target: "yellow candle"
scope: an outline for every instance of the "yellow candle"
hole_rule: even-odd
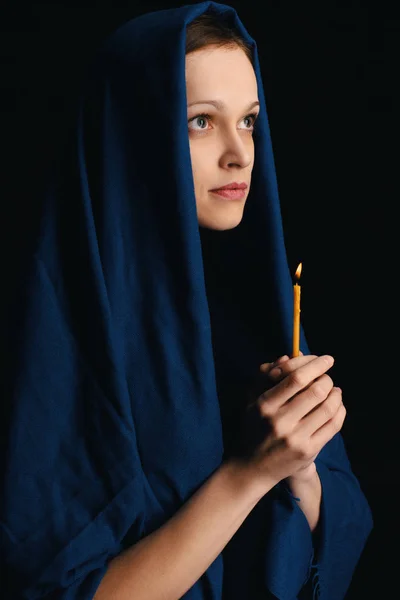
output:
[[[302,267],[302,263],[300,263],[297,268],[295,275],[296,282],[293,286],[294,298],[293,325],[293,341],[292,356],[294,357],[299,356],[300,346],[300,305],[301,287],[298,282],[301,273]]]

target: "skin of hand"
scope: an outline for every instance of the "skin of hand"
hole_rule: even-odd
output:
[[[282,368],[282,364],[289,360],[289,355],[283,355],[274,362],[270,362],[264,363],[260,365],[260,372],[269,376],[272,381],[278,381],[284,377],[285,369]],[[288,482],[293,481],[302,481],[306,482],[312,480],[316,473],[316,469],[314,459],[313,461],[309,466],[302,469],[298,472],[291,476],[292,477],[287,478]],[[278,371],[273,372],[270,376],[270,371],[277,367]],[[303,356],[303,354],[300,350],[298,355]]]
[[[262,363],[259,371],[267,376],[272,385],[258,397],[249,408],[254,418],[263,423],[261,437],[259,431],[257,440],[245,458],[247,466],[258,476],[268,475],[278,482],[284,479],[295,479],[305,482],[315,477],[316,469],[314,461],[321,449],[342,427],[346,414],[340,388],[335,387],[327,372],[332,367],[334,360],[332,356],[301,355],[297,357],[282,356],[272,363]]]

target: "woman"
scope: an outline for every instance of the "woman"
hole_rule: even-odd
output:
[[[75,130],[49,187],[32,267],[18,311],[18,331],[12,330],[10,382],[10,418],[0,512],[3,598],[119,599],[248,599],[343,598],[371,528],[370,509],[349,464],[340,433],[345,416],[341,393],[327,374],[334,358],[311,355],[301,332],[302,355],[291,359],[292,288],[286,260],[273,159],[256,47],[231,6],[206,2],[146,15],[127,23],[106,40],[93,61],[81,96]]]

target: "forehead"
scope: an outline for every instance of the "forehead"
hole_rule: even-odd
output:
[[[193,52],[186,56],[186,81],[188,100],[191,101],[195,100],[194,96],[208,92],[214,96],[231,96],[233,100],[236,94],[239,98],[251,96],[250,100],[257,100],[257,81],[252,64],[242,49],[238,47],[219,47],[211,46]]]

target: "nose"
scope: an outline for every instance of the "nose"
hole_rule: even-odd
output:
[[[233,132],[226,133],[223,138],[220,160],[220,166],[223,168],[245,168],[251,164],[254,152],[253,141],[247,132],[239,132],[236,130]]]

